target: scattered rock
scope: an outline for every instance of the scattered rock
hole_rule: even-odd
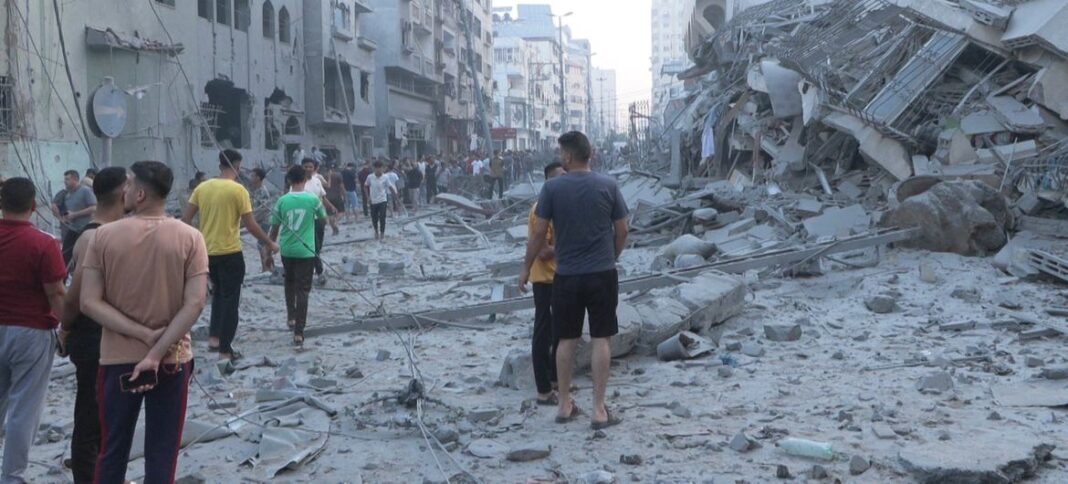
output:
[[[952,390],[954,386],[952,377],[948,372],[942,371],[938,371],[921,378],[917,385],[917,389],[922,392],[929,392],[938,394]]]
[[[726,344],[725,349],[728,351],[732,351],[736,352],[741,350],[742,346],[741,342],[734,341],[736,342],[730,342]]]
[[[825,479],[829,477],[829,473],[827,471],[822,465],[815,464],[810,472],[810,476],[814,479]]]
[[[186,475],[176,480],[174,484],[206,484],[208,481],[204,475],[199,472],[194,473]]]
[[[881,422],[877,422],[872,425],[872,431],[878,438],[883,439],[891,440],[897,438],[897,434],[890,425]]]
[[[747,452],[755,448],[759,445],[752,439],[743,433],[737,433],[731,440],[729,444],[730,448],[738,452],[743,453]]]
[[[498,379],[498,384],[505,387],[517,390],[529,390],[535,387],[534,383],[533,366],[531,355],[529,351],[516,349],[509,353],[504,360]]]
[[[849,467],[851,475],[858,475],[862,474],[868,470],[872,466],[869,460],[858,455],[853,455],[849,463]]]
[[[729,366],[720,366],[717,370],[718,376],[722,378],[730,378],[733,374],[733,369]]]
[[[744,355],[756,358],[764,356],[766,352],[763,346],[756,343],[750,343],[744,343],[742,346],[741,351]]]
[[[692,417],[692,413],[690,409],[679,402],[675,400],[669,407],[673,414],[678,417],[687,419]]]
[[[792,478],[789,470],[787,466],[783,465],[777,465],[776,472],[776,477],[780,479],[788,479]]]
[[[884,214],[879,223],[883,227],[921,227],[920,236],[902,243],[903,246],[923,249],[938,252],[953,252],[967,256],[983,255],[996,252],[1007,243],[1006,226],[1010,224],[1012,216],[1004,196],[995,189],[981,182],[971,180],[967,181],[943,181],[927,190],[906,199],[899,206]]]
[[[576,481],[577,484],[612,484],[616,482],[615,474],[602,470],[589,472],[578,477]]]
[[[1034,368],[1041,367],[1045,365],[1045,361],[1040,358],[1028,356],[1025,360],[1025,363],[1028,368]]]
[[[981,298],[980,292],[974,288],[962,288],[958,287],[952,291],[950,296],[956,299],[959,299],[966,302],[975,304],[980,302]]]
[[[459,431],[454,427],[445,425],[437,428],[432,433],[435,438],[443,444],[449,443],[459,439]]]
[[[999,421],[1003,420],[1003,418],[998,412],[994,411],[993,411],[988,415],[987,419],[993,421]]]
[[[380,275],[403,275],[405,272],[406,263],[402,262],[380,262],[378,265],[378,271]]]
[[[924,483],[1017,483],[1034,476],[1043,463],[1050,460],[1054,445],[1039,441],[1036,436],[1010,432],[992,432],[981,431],[969,433],[967,445],[939,442],[912,445],[900,451],[899,459],[906,471],[911,472],[916,481]]]
[[[498,458],[504,456],[508,451],[505,446],[495,441],[488,439],[478,439],[469,443],[466,449],[467,454],[480,458]]]
[[[532,443],[518,448],[514,448],[508,452],[506,457],[508,461],[515,462],[526,462],[543,459],[549,456],[551,452],[551,447],[544,444]]]
[[[1068,379],[1068,367],[1062,367],[1060,368],[1047,368],[1042,370],[1037,376],[1040,378],[1051,380],[1061,380]]]
[[[351,379],[360,379],[364,378],[364,375],[360,369],[356,366],[352,366],[345,371],[345,377]]]
[[[483,408],[478,408],[468,411],[466,415],[468,421],[472,423],[476,423],[488,421],[495,419],[500,415],[500,410],[492,407],[481,407]]]
[[[643,460],[641,456],[637,454],[631,454],[629,455],[625,454],[620,456],[619,461],[622,464],[636,466],[643,464]]]
[[[889,296],[883,295],[878,295],[867,299],[865,302],[865,306],[871,311],[877,314],[888,314],[897,310],[897,303],[895,299]]]
[[[800,325],[796,324],[788,325],[774,324],[764,325],[765,338],[771,341],[778,342],[785,342],[796,341],[800,339],[802,335],[802,329]]]
[[[682,269],[696,267],[706,264],[706,259],[698,255],[688,254],[684,254],[676,257],[674,261],[674,268],[678,269]]]
[[[379,362],[388,360],[390,358],[391,354],[389,351],[385,350],[378,350],[376,357],[376,361],[380,361]]]
[[[831,358],[834,360],[844,360],[845,358],[844,353],[841,351],[836,351],[836,352],[832,354]]]

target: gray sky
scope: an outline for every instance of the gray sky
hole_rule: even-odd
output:
[[[651,82],[650,61],[651,53],[651,0],[494,0],[493,6],[513,6],[517,4],[551,4],[554,14],[575,13],[565,19],[565,25],[570,26],[574,37],[589,39],[592,45],[594,66],[603,69],[615,69],[617,74],[617,103],[620,112],[624,112],[627,103],[651,98]]]

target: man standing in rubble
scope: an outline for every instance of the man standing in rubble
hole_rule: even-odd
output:
[[[553,333],[551,304],[553,281],[557,265],[555,258],[553,230],[550,224],[547,234],[545,244],[539,253],[530,270],[530,281],[533,286],[535,310],[531,352],[535,381],[538,393],[537,400],[538,405],[557,405],[558,401],[553,393],[553,385],[557,382],[555,356],[557,341]],[[552,163],[544,168],[545,181],[564,175],[566,173],[561,163]],[[537,202],[531,208],[528,218],[528,240],[532,235],[536,225]]]
[[[193,216],[200,215],[199,227],[207,247],[210,271],[209,276],[214,289],[209,330],[209,350],[218,352],[222,359],[236,360],[242,356],[232,345],[238,326],[241,289],[246,272],[239,227],[243,220],[250,234],[267,246],[271,254],[278,252],[278,247],[256,222],[249,192],[238,181],[242,159],[241,153],[228,149],[219,153],[219,176],[198,185],[191,196],[182,218],[183,222],[192,225]]]
[[[189,332],[205,305],[209,257],[204,237],[193,228],[167,216],[165,209],[167,197],[173,186],[173,175],[169,167],[158,161],[139,161],[132,165],[124,199],[125,207],[133,216],[104,225],[96,230],[86,252],[81,291],[81,311],[102,326],[97,394],[102,432],[94,482],[105,483],[124,483],[141,408],[145,414],[144,463],[144,483],[174,482],[186,410],[189,383],[193,370],[193,357]],[[216,216],[204,211],[204,221],[212,220]],[[216,183],[216,179],[205,182],[201,187]]]
[[[56,345],[53,330],[57,327],[63,307],[67,270],[54,237],[38,229],[30,221],[37,208],[36,200],[37,192],[33,182],[27,178],[17,177],[4,181],[0,190],[0,336],[0,425],[4,430],[2,466],[0,470],[0,483],[25,483],[23,476],[30,462],[29,455],[44,407]]]
[[[580,414],[570,393],[576,350],[583,333],[584,319],[588,314],[592,351],[593,403],[591,427],[596,431],[622,422],[604,404],[611,357],[609,339],[618,333],[617,309],[619,284],[616,263],[624,248],[627,236],[627,206],[614,178],[592,172],[590,164],[592,146],[584,134],[574,131],[563,134],[559,139],[562,163],[568,174],[546,182],[539,198],[534,229],[529,240],[519,279],[519,289],[525,293],[533,264],[544,247],[550,222],[554,229],[557,270],[554,278],[551,304],[554,332],[559,339],[556,358],[559,389],[557,423],[568,423]]]

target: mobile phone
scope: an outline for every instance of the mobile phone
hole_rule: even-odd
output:
[[[120,376],[121,392],[130,392],[137,388],[148,385],[155,386],[158,382],[156,371],[145,371],[140,374],[136,380],[131,380],[132,372]]]

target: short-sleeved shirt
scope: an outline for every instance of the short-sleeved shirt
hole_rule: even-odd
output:
[[[105,301],[134,321],[152,329],[167,328],[183,305],[186,286],[190,279],[208,273],[208,254],[204,237],[194,229],[173,218],[136,216],[100,226],[91,240],[83,263],[86,270],[99,270],[103,278]],[[100,365],[108,365],[137,363],[145,357],[151,348],[138,339],[129,337],[104,327],[101,336]],[[166,364],[183,363],[192,360],[190,337],[187,333],[169,350],[162,363]]]
[[[324,178],[317,173],[311,178],[306,181],[304,191],[320,197],[326,197],[327,193],[323,185]]]
[[[504,160],[500,157],[496,157],[491,160],[490,165],[490,173],[493,178],[499,178],[503,177],[505,165]]]
[[[555,249],[558,264],[557,274],[570,276],[604,272],[615,268],[615,256],[614,223],[627,216],[629,210],[614,178],[591,172],[572,172],[548,181],[543,187],[536,210],[537,217],[549,220],[554,226],[556,240]]]
[[[221,178],[214,178],[201,183],[194,191],[189,202],[199,207],[200,229],[207,247],[209,256],[226,255],[241,252],[242,246],[240,235],[240,217],[253,211],[250,196],[246,188],[237,182]]]
[[[289,258],[315,258],[315,220],[327,218],[325,209],[319,197],[305,191],[288,193],[280,198],[273,209],[271,217],[271,224],[279,227],[279,243],[281,256]]]
[[[62,198],[65,213],[72,213],[96,205],[97,201],[91,187],[79,184],[74,191],[63,190],[57,198]],[[87,214],[71,219],[69,223],[69,228],[74,231],[81,231],[92,219],[92,214]]]
[[[58,319],[51,307],[43,286],[64,280],[68,273],[55,237],[41,231],[28,222],[0,219],[0,325],[24,327],[45,330],[54,329],[58,324]]]
[[[353,192],[357,191],[357,172],[353,169],[346,169],[341,171],[341,175],[343,180],[343,184],[346,192]]]
[[[529,281],[532,283],[552,283],[557,269],[557,262],[555,258],[548,260],[544,260],[537,258],[531,266]],[[537,202],[531,208],[528,217],[528,238],[531,236],[536,222],[536,214]],[[552,223],[548,228],[545,244],[553,246],[555,242]]]
[[[394,185],[393,178],[386,174],[379,176],[373,174],[367,178],[365,183],[369,190],[371,204],[387,203],[391,189],[396,191],[396,186]]]

